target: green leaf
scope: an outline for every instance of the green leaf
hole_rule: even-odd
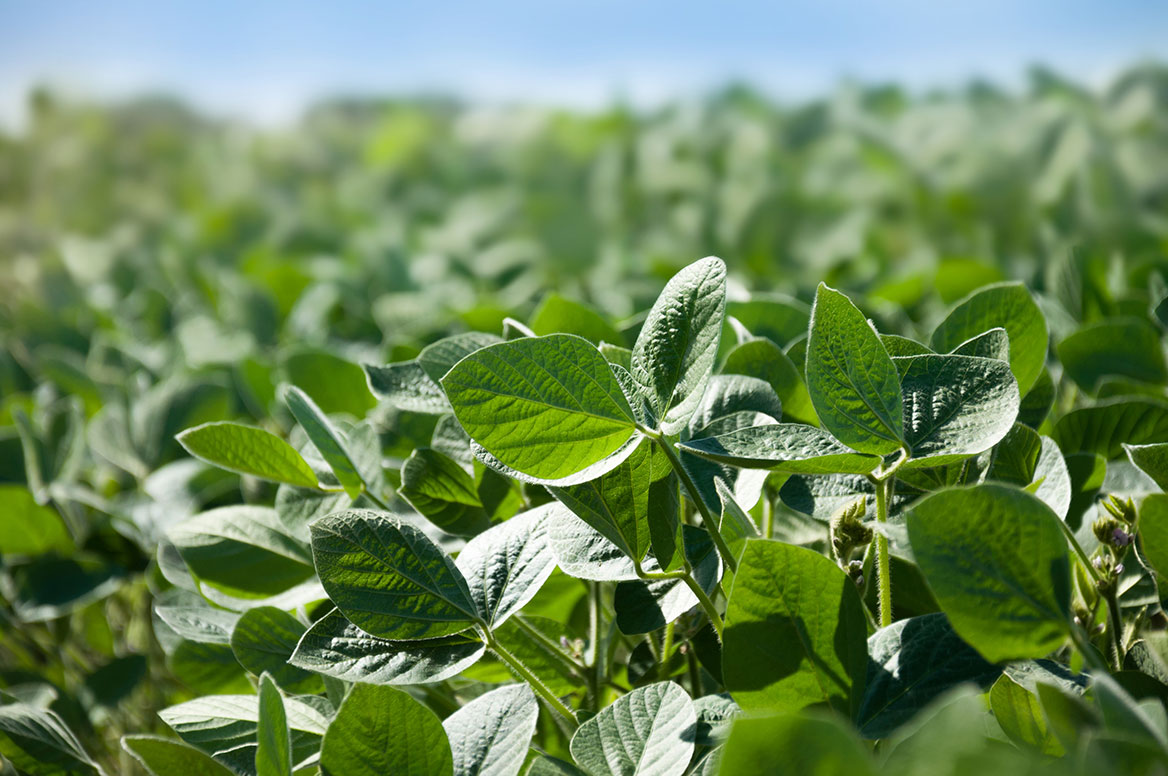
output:
[[[231,631],[230,644],[233,653],[240,664],[248,671],[257,676],[268,674],[282,687],[290,691],[309,693],[320,691],[321,685],[319,679],[306,671],[287,664],[306,630],[298,620],[286,611],[270,606],[262,606],[248,610],[241,615]]]
[[[680,776],[687,770],[694,748],[694,738],[697,720],[692,700],[680,686],[671,682],[661,682],[636,689],[620,698],[580,725],[570,742],[570,751],[577,764],[590,776]]]
[[[467,356],[482,348],[502,342],[501,338],[495,335],[481,332],[466,332],[436,341],[423,349],[417,357],[417,363],[434,383],[440,383],[443,377],[454,365]]]
[[[1052,436],[1066,456],[1080,452],[1098,453],[1109,461],[1124,454],[1123,444],[1139,445],[1153,443],[1168,442],[1168,403],[1158,399],[1146,398],[1122,398],[1100,402],[1095,405],[1070,411],[1057,421]]]
[[[533,692],[526,684],[516,684],[499,688],[477,697],[446,718],[442,724],[450,742],[453,758],[455,776],[516,776],[522,767],[538,721],[539,707]]]
[[[817,424],[818,420],[802,375],[782,349],[772,341],[760,338],[744,342],[733,349],[727,356],[722,368],[723,373],[746,375],[767,381],[780,398],[783,413],[789,418],[802,423]]]
[[[971,682],[983,688],[988,687],[1001,672],[1000,668],[989,663],[958,636],[943,613],[933,613],[898,621],[876,632],[868,640],[870,658],[865,691],[856,719],[861,733],[868,738],[884,738],[946,691],[962,683]]]
[[[972,337],[956,347],[950,353],[954,355],[963,355],[990,358],[1009,362],[1009,338],[1005,329],[997,327]]]
[[[471,598],[490,628],[498,626],[528,603],[555,569],[555,558],[550,549],[546,527],[547,508],[536,508],[516,516],[480,534],[470,541],[459,554],[455,562],[469,586]]]
[[[1012,742],[1023,748],[1029,747],[1055,757],[1060,757],[1065,754],[1065,750],[1048,726],[1038,699],[1035,695],[1014,681],[1007,675],[1003,675],[994,684],[988,695],[991,708],[998,723]]]
[[[914,356],[908,361],[901,378],[906,439],[912,451],[911,466],[935,466],[953,462],[989,449],[1002,439],[1013,427],[1020,403],[1018,388],[1007,364],[999,360],[967,356],[943,355]]]
[[[483,616],[475,606],[466,582],[453,560],[440,549],[419,529],[396,516],[367,510],[348,510],[323,517],[311,526],[313,555],[318,575],[330,598],[351,622],[375,636],[399,640],[430,639],[466,630]]]
[[[260,678],[258,695],[259,699],[258,705],[259,713],[257,739],[258,746],[255,755],[256,776],[292,776],[292,763],[291,738],[286,716],[283,697],[273,678],[265,673]]]
[[[486,648],[478,640],[459,635],[416,641],[393,641],[372,636],[347,620],[338,610],[334,610],[311,626],[298,643],[288,662],[291,666],[345,681],[388,685],[433,683],[455,676],[479,660]]]
[[[1136,445],[1123,444],[1123,448],[1132,464],[1151,477],[1162,490],[1168,490],[1168,443],[1156,443],[1158,444]]]
[[[389,773],[398,776],[453,776],[451,748],[441,722],[432,711],[402,691],[389,687],[359,684],[353,687],[341,706],[325,737],[321,751],[321,764],[323,776],[384,776]]]
[[[227,645],[230,641],[231,633],[240,618],[236,613],[213,608],[207,605],[189,606],[164,606],[156,605],[154,611],[159,618],[182,638],[202,643]]]
[[[1168,365],[1166,365],[1160,330],[1151,322],[1143,318],[1121,317],[1097,322],[1083,327],[1059,343],[1056,351],[1067,375],[1086,391],[1094,392],[1105,377],[1118,377],[1159,385],[1168,380]]]
[[[363,480],[342,436],[327,417],[307,394],[294,386],[283,386],[282,397],[284,402],[329,466],[348,495],[352,498],[356,498],[364,488]]]
[[[650,441],[644,440],[631,455],[609,472],[587,482],[565,487],[548,487],[551,494],[582,520],[599,532],[636,562],[644,559],[652,543],[652,522],[659,521],[667,523],[665,531],[671,534],[676,531],[679,505],[676,480],[670,476],[665,457]],[[672,550],[665,562],[672,559]]]
[[[1022,423],[1037,430],[1044,422],[1049,415],[1055,398],[1056,389],[1048,370],[1043,369],[1031,389],[1025,393],[1021,401],[1018,422]]]
[[[446,533],[463,536],[473,536],[487,529],[491,523],[473,479],[458,463],[442,453],[429,448],[419,448],[414,451],[401,469],[401,485],[399,492],[413,507]]]
[[[307,549],[288,533],[272,508],[236,504],[207,511],[186,520],[169,530],[167,536],[177,549],[190,570],[199,580],[229,595],[246,598],[262,597],[279,593],[311,577],[312,569]]]
[[[682,269],[669,281],[651,309],[634,345],[630,374],[651,407],[661,432],[674,435],[684,427],[700,402],[717,356],[726,305],[726,265],[717,257],[707,257]]]
[[[55,509],[38,504],[30,491],[22,485],[4,484],[0,486],[0,514],[4,515],[0,523],[0,554],[5,556],[20,555],[34,556],[52,552],[67,553],[74,548],[74,541],[61,517]]]
[[[312,395],[324,414],[342,413],[361,418],[376,404],[367,389],[366,376],[361,367],[326,350],[302,349],[291,354],[282,362],[287,382],[302,387],[306,393]]]
[[[810,705],[826,704],[851,718],[863,694],[867,670],[867,624],[855,585],[834,563],[813,550],[764,539],[747,540],[727,604],[722,666],[725,686],[744,711],[796,711]]]
[[[1036,497],[1008,485],[986,484],[936,492],[915,503],[908,514],[908,532],[916,560],[956,632],[991,662],[1044,656],[1063,644],[1070,626],[1070,569],[1066,541],[1052,510]]]
[[[987,478],[1016,485],[1032,492],[1049,505],[1058,516],[1065,518],[1071,503],[1072,493],[1072,483],[1066,463],[1057,445],[1051,438],[1042,436],[1027,426],[1016,424],[994,449],[993,460],[987,473]]]
[[[893,452],[904,444],[903,415],[899,375],[876,332],[857,307],[844,295],[821,283],[816,294],[807,346],[806,377],[812,402],[823,426],[842,443],[860,452],[881,455]]]
[[[152,776],[237,776],[234,772],[203,752],[182,742],[150,735],[128,735],[121,738],[121,746]]]
[[[477,351],[459,361],[441,381],[458,420],[470,437],[506,466],[535,477],[549,479],[563,478],[605,460],[624,446],[636,429],[632,411],[607,361],[596,348],[584,340],[567,334],[503,342]]]
[[[620,345],[624,340],[618,331],[598,312],[594,308],[566,298],[556,293],[550,293],[543,298],[530,318],[530,327],[538,335],[561,333],[575,334],[598,345],[602,342]]]
[[[239,473],[306,488],[317,488],[317,478],[311,468],[299,453],[285,441],[264,429],[227,422],[211,422],[184,431],[176,437],[185,449],[194,456],[220,468]]]
[[[440,415],[450,412],[450,405],[439,383],[430,377],[416,360],[381,366],[362,364],[369,389],[374,396],[400,410],[427,414]]]
[[[1008,335],[1010,365],[1021,393],[1028,391],[1042,370],[1046,359],[1048,336],[1045,318],[1027,288],[1022,283],[1002,283],[979,289],[958,303],[933,333],[931,343],[934,350],[942,353],[951,351],[972,338],[996,327],[1004,328]]]
[[[680,449],[719,463],[748,468],[762,468],[787,473],[829,474],[836,473],[868,474],[882,462],[878,456],[861,454],[840,443],[829,433],[813,426],[783,423],[753,426],[715,437],[691,440],[677,444]]]
[[[819,776],[874,776],[875,770],[872,760],[861,741],[837,717],[783,714],[771,716],[743,717],[735,720],[723,749],[718,773],[722,776],[738,776],[743,773],[773,776],[803,776],[810,773]]]
[[[1138,535],[1139,545],[1143,556],[1160,577],[1168,578],[1168,494],[1155,493],[1147,495],[1140,504],[1138,512]]]
[[[0,750],[21,772],[35,776],[55,776],[59,774],[91,773],[104,774],[100,767],[86,752],[78,739],[56,712],[17,702],[0,704]],[[2,696],[6,700],[12,696]]]
[[[187,743],[211,754],[246,744],[255,744],[259,720],[259,698],[255,695],[209,695],[163,709],[158,716]],[[294,698],[286,698],[284,704],[288,726],[291,731],[293,761],[298,762],[317,750],[329,722],[317,708]]]
[[[558,566],[566,573],[577,578],[598,581],[613,581],[637,579],[636,569],[629,554],[606,536],[561,505],[557,504],[550,509],[547,526],[549,541]]]
[[[784,348],[797,338],[805,335],[808,328],[810,309],[805,302],[782,294],[771,293],[769,294],[754,294],[750,300],[727,301],[727,314],[733,316],[754,335],[767,338]]]

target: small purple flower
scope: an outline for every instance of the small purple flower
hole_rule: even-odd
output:
[[[1122,529],[1123,528],[1116,527],[1112,533],[1113,544],[1117,547],[1125,547],[1131,545],[1133,536]]]

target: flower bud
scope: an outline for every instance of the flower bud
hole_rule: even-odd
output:
[[[1102,503],[1109,514],[1127,526],[1134,526],[1137,514],[1132,498],[1122,499],[1114,495],[1109,495],[1108,499]]]
[[[832,517],[830,525],[830,536],[834,555],[841,564],[846,563],[855,548],[864,546],[871,542],[873,534],[871,529],[863,524],[862,519],[866,511],[866,499],[859,499],[844,507]]]

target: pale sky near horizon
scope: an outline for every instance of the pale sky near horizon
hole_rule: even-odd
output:
[[[1128,64],[1149,58],[1168,59],[1168,2],[1060,0],[926,2],[922,0],[681,3],[598,0],[588,3],[506,0],[494,2],[379,3],[341,0],[326,3],[210,0],[200,3],[111,0],[107,2],[0,0],[0,121],[19,120],[30,87],[47,82],[87,96],[115,98],[148,92],[170,92],[208,110],[261,122],[290,121],[313,99],[336,93],[389,95],[435,92],[476,100],[595,107],[617,97],[643,104],[696,94],[731,80],[744,80],[780,98],[799,99],[824,91],[843,78],[899,82],[913,88],[955,85],[979,76],[1008,85],[1019,83],[1031,64],[1044,64],[1090,85],[1100,85]]]

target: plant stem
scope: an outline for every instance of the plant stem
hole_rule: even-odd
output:
[[[877,530],[874,537],[876,552],[879,621],[882,628],[892,624],[892,607],[889,544],[887,536]],[[875,483],[876,499],[877,524],[885,524],[888,520],[890,493],[894,479],[890,477],[885,480],[880,480]]]
[[[693,646],[691,641],[686,650],[687,666],[691,684],[693,698],[701,697],[702,692],[702,685],[700,675],[700,669]]]
[[[1107,673],[1108,669],[1106,665],[1100,658],[1098,654],[1081,628],[1073,624],[1070,626],[1070,635],[1075,646],[1092,669]]]
[[[1103,582],[1103,578],[1100,572],[1091,562],[1069,526],[1061,519],[1057,521],[1065,536],[1080,561],[1094,581],[1097,585]]]
[[[592,580],[589,584],[589,641],[588,650],[585,656],[585,663],[587,667],[587,678],[589,697],[593,711],[598,711],[600,707],[599,688],[600,671],[599,658],[600,624],[600,583]]]
[[[737,559],[730,550],[720,531],[720,524],[711,513],[702,499],[696,484],[669,442],[662,433],[648,429],[641,431],[654,440],[667,457],[674,471],[682,483],[690,499],[694,504],[702,518],[703,524],[721,555],[726,566],[732,572],[737,572]]]
[[[1116,671],[1122,670],[1123,660],[1123,650],[1122,641],[1123,625],[1115,585],[1119,584],[1117,579],[1105,595],[1108,612],[1108,628],[1110,636],[1113,666]]]
[[[577,724],[575,713],[566,705],[521,661],[496,641],[493,635],[489,630],[482,630],[482,635],[488,647],[516,673],[528,683],[536,693],[552,708],[574,726]]]
[[[636,570],[638,577],[644,580],[682,580],[698,599],[699,603],[709,619],[720,641],[722,637],[724,623],[713,602],[693,576],[692,571],[687,563],[686,569],[670,572],[657,572],[645,571],[636,563]]]
[[[773,538],[773,531],[774,509],[772,498],[768,490],[764,489],[762,505],[763,515],[763,528],[762,533],[765,538],[769,539]]]
[[[669,622],[666,626],[661,650],[662,654],[661,661],[663,663],[668,660],[670,654],[673,648],[674,630],[674,622]]]

